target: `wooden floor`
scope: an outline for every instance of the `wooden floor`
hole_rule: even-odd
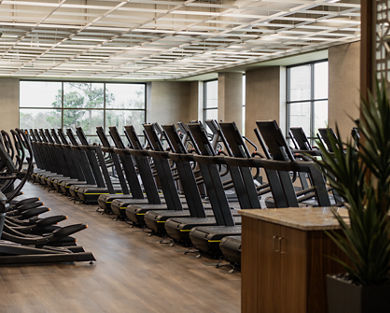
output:
[[[236,313],[240,311],[240,292],[241,278],[239,273],[229,274],[225,271],[211,266],[212,260],[204,258],[198,259],[192,256],[183,254],[183,247],[170,247],[160,244],[158,237],[149,237],[141,230],[95,212],[96,206],[74,204],[64,196],[50,192],[37,185],[26,185],[24,192],[29,195],[39,195],[46,205],[52,208],[53,213],[68,215],[71,223],[83,222],[89,225],[88,229],[77,234],[78,243],[87,250],[93,252],[98,262],[92,265],[84,263],[40,266],[0,267],[0,313],[34,312],[39,313],[79,313],[83,312],[96,313],[102,312],[111,313],[121,312],[128,313],[172,313]]]

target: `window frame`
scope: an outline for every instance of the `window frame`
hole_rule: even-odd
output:
[[[307,134],[309,139],[312,143],[317,138],[315,133],[315,103],[323,101],[328,101],[329,97],[329,93],[327,98],[315,98],[315,65],[320,63],[329,62],[328,58],[319,60],[290,65],[286,67],[286,134],[288,134],[290,127],[290,120],[291,104],[298,103],[310,103],[310,134]],[[306,65],[310,65],[310,99],[306,99],[296,100],[291,101],[290,98],[291,68],[304,66]],[[328,85],[329,88],[329,82]]]
[[[47,107],[33,107],[19,106],[19,117],[20,115],[21,109],[29,109],[33,110],[38,109],[53,110],[57,110],[61,112],[61,128],[64,128],[64,111],[69,110],[97,111],[103,111],[103,127],[106,131],[106,116],[107,111],[135,111],[140,112],[141,110],[144,114],[144,124],[147,120],[147,83],[143,82],[124,82],[102,81],[85,81],[81,80],[76,81],[70,80],[45,80],[23,79],[19,80],[19,86],[21,82],[52,82],[61,83],[61,106],[57,108]],[[103,100],[103,107],[97,108],[76,108],[70,107],[64,108],[64,83],[90,83],[103,84],[104,95]],[[144,85],[144,104],[143,108],[131,108],[127,109],[123,108],[106,108],[106,90],[106,84],[121,84]],[[87,137],[96,137],[97,135],[86,134]],[[19,125],[20,127],[21,120],[19,120]],[[19,87],[19,94],[21,92]]]

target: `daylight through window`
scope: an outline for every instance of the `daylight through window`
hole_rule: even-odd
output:
[[[121,130],[126,125],[134,125],[139,131],[146,118],[146,107],[145,84],[110,83],[70,82],[26,81],[20,81],[20,126],[22,129],[39,128],[75,128],[81,126],[88,136],[96,136],[96,126],[102,126],[106,128],[110,126],[116,126]]]
[[[316,136],[318,128],[327,127],[328,121],[328,61],[319,61],[321,62],[310,63],[296,66],[288,67],[287,72],[287,130],[291,127],[302,127],[307,135],[312,138]]]

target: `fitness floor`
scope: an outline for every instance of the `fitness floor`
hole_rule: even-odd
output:
[[[240,312],[240,292],[241,278],[239,273],[228,274],[227,270],[216,269],[213,265],[216,261],[204,257],[197,259],[192,255],[184,255],[184,248],[180,246],[170,247],[159,243],[160,237],[150,237],[138,228],[132,228],[124,222],[115,221],[109,216],[96,213],[96,206],[75,204],[62,195],[47,191],[41,187],[27,183],[23,191],[26,195],[40,196],[45,205],[52,208],[51,214],[64,214],[69,216],[68,223],[87,223],[89,228],[77,234],[78,242],[87,250],[93,252],[98,262],[92,265],[87,263],[38,266],[0,267],[0,313],[7,313],[85,313],[118,313],[235,313]]]

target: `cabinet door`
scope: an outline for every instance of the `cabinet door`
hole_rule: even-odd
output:
[[[242,313],[280,313],[280,304],[281,300],[280,295],[280,280],[280,262],[281,256],[278,250],[278,238],[280,234],[280,226],[273,224],[245,217],[243,217],[242,252]]]
[[[259,235],[261,239],[259,249],[259,268],[258,277],[259,289],[258,300],[259,310],[256,312],[267,313],[280,313],[283,300],[281,296],[281,285],[282,281],[281,270],[281,258],[279,240],[281,227],[282,226],[266,222],[261,222],[260,227]]]
[[[280,250],[281,262],[281,300],[282,308],[280,312],[287,313],[303,313],[307,312],[307,233],[296,229],[281,226],[281,246]]]

